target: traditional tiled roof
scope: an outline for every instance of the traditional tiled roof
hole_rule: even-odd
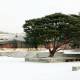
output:
[[[16,40],[17,41],[25,41],[25,38],[24,40],[25,35],[21,35],[20,33],[20,35],[16,34],[0,34],[0,44],[2,44]]]

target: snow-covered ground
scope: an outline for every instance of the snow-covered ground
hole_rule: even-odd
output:
[[[80,62],[73,62],[63,63],[65,62],[59,63],[41,63],[29,62],[25,62],[24,58],[20,58],[4,57],[0,57],[0,79],[3,80],[80,80],[80,71],[72,71],[72,66],[80,66]]]

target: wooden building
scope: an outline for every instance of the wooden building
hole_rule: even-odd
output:
[[[8,34],[10,35],[6,34],[6,35],[2,35],[0,39],[0,48],[25,48],[26,46],[24,38],[24,36],[18,35],[13,34],[15,35]],[[4,38],[4,36],[5,36],[5,37]]]

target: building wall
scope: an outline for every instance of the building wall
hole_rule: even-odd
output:
[[[26,48],[27,47],[25,43],[23,42],[17,42],[17,47],[20,48]]]
[[[63,45],[59,48],[62,49],[68,49],[72,48],[68,45],[70,44],[67,44]],[[48,46],[49,48],[53,48],[53,47],[52,43],[49,43]],[[38,48],[45,48],[45,46],[43,45],[38,45]]]
[[[0,47],[2,48],[30,48],[32,47],[27,45],[23,42],[19,41],[10,41],[12,42],[8,42],[4,44],[1,44]],[[60,47],[62,49],[69,49],[70,48],[69,44],[66,44]],[[45,48],[45,46],[43,45],[39,45],[36,47],[41,48]],[[48,47],[53,48],[53,46],[51,42],[50,44],[49,42]]]

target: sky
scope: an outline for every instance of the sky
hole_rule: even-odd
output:
[[[52,14],[58,12],[60,12],[66,14],[78,14],[79,11],[80,13],[80,0],[0,0],[0,31],[8,32],[13,33],[19,33],[23,32],[23,28],[22,27],[25,22],[25,20],[29,20],[30,19],[44,17],[46,15]]]

